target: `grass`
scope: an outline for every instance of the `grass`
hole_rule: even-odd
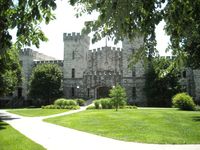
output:
[[[62,113],[67,111],[69,110],[63,109],[44,109],[37,108],[33,109],[13,109],[8,111],[8,112],[23,116],[34,117],[42,116],[46,116],[55,114]]]
[[[120,140],[147,143],[177,144],[195,144],[200,143],[200,112],[186,111],[181,111],[174,109],[158,109],[160,110],[152,109],[135,109],[131,110],[125,109],[117,112],[113,110],[89,110],[82,112],[65,116],[56,117],[47,119],[45,121],[63,126],[103,136],[111,138]]]
[[[0,149],[3,150],[46,150],[42,146],[32,141],[23,135],[13,128],[8,124],[0,120]]]

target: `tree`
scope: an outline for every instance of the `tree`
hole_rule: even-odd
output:
[[[42,100],[41,102],[46,105],[51,103],[53,99],[55,99],[61,96],[61,90],[60,92],[61,84],[62,72],[59,66],[55,64],[43,64],[36,66],[33,70],[30,80],[30,90],[29,94],[33,99]]]
[[[146,72],[145,89],[144,87],[145,94],[146,92],[147,102],[148,106],[165,107],[170,107],[172,102],[171,101],[172,97],[177,93],[181,91],[181,86],[179,83],[179,78],[180,72],[176,69],[174,67],[173,71],[169,72],[166,71],[166,68],[169,67],[170,63],[170,60],[165,58],[159,57],[158,57],[154,59],[149,63],[149,66]]]
[[[15,29],[17,30],[16,37],[17,35],[17,40],[15,44],[19,50],[24,45],[28,45],[28,46],[32,44],[37,46],[38,48],[39,46],[40,41],[46,41],[47,39],[41,29],[39,25],[44,21],[48,24],[50,20],[54,19],[55,18],[53,14],[52,15],[52,11],[56,9],[56,5],[55,0],[0,0],[0,42],[0,54],[1,56],[4,52],[12,47],[12,37],[10,33],[10,30]]]
[[[200,64],[200,41],[199,43],[200,35],[200,15],[199,11],[200,5],[200,0],[157,0],[149,0],[145,1],[133,0],[99,0],[95,1],[83,0],[70,0],[71,5],[76,6],[79,11],[76,16],[81,16],[83,12],[89,14],[95,11],[99,12],[99,16],[97,20],[93,21],[87,22],[84,32],[94,32],[93,42],[98,40],[108,35],[112,38],[115,37],[115,41],[122,40],[126,37],[132,40],[139,34],[143,34],[145,45],[137,53],[144,53],[144,55],[142,56],[153,55],[156,53],[155,45],[156,46],[155,32],[155,28],[163,19],[166,23],[165,30],[170,37],[171,44],[169,46],[170,49],[172,49],[174,55],[177,55],[176,60],[172,64],[173,67],[180,65],[186,57],[187,66],[188,65],[194,68],[199,68]]]
[[[111,97],[111,103],[113,103],[114,108],[115,106],[116,111],[118,110],[119,106],[123,106],[126,102],[127,98],[126,97],[126,93],[124,88],[119,85],[117,85],[117,86],[111,89],[110,92],[109,96]]]
[[[10,49],[3,54],[5,55],[0,55],[0,96],[4,96],[12,92],[20,82],[21,80],[21,68],[19,62],[18,54],[16,50],[14,49]]]

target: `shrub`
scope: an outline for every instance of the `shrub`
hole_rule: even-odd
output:
[[[198,104],[195,108],[196,111],[200,111],[200,106]]]
[[[112,105],[111,100],[110,98],[101,98],[103,99],[99,99],[99,100],[101,104],[102,109],[112,109]]]
[[[77,104],[80,106],[84,106],[85,104],[85,100],[81,99],[76,99]]]
[[[42,106],[42,109],[59,109],[57,106],[53,105],[45,105],[47,106]]]
[[[63,105],[64,101],[65,100],[67,99],[61,98],[59,99],[58,99],[54,101],[54,105],[61,106]]]
[[[87,110],[93,109],[96,109],[96,107],[94,106],[89,106],[88,105]]]
[[[172,102],[173,106],[182,110],[193,110],[195,109],[195,105],[193,100],[192,97],[185,93],[180,93],[176,94],[172,99]]]
[[[54,101],[54,105],[57,106],[59,106],[61,108],[66,108],[66,106],[77,106],[77,104],[75,100],[70,100],[62,98],[60,99],[58,99]]]
[[[94,101],[95,109],[100,109],[100,101],[99,100],[96,100]]]
[[[137,109],[137,106],[125,105],[127,106],[122,107],[125,109]]]

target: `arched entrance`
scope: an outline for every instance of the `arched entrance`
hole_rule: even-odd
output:
[[[112,87],[108,87],[104,86],[102,87],[98,87],[97,90],[97,96],[96,94],[97,99],[102,98],[109,97],[109,92],[111,88]]]

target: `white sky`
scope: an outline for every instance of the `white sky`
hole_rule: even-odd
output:
[[[61,0],[57,1],[57,8],[55,12],[56,16],[56,20],[50,22],[50,24],[46,25],[41,25],[41,29],[43,30],[45,34],[48,38],[48,42],[41,42],[40,47],[39,49],[33,46],[31,47],[32,49],[40,52],[49,56],[55,57],[57,59],[63,59],[64,44],[63,43],[63,33],[80,32],[83,27],[84,27],[84,23],[85,21],[94,20],[96,15],[90,16],[84,16],[77,18],[75,16],[76,12],[73,7],[69,5],[67,1],[59,1]],[[161,22],[158,26],[156,30],[157,40],[157,48],[160,52],[161,55],[164,55],[165,50],[169,41],[169,37],[166,36],[163,30],[164,24],[164,22]],[[90,44],[90,49],[105,46],[105,40],[101,40],[100,42],[94,44]],[[108,46],[114,46],[113,42],[108,42]],[[121,46],[121,43],[116,46]]]

